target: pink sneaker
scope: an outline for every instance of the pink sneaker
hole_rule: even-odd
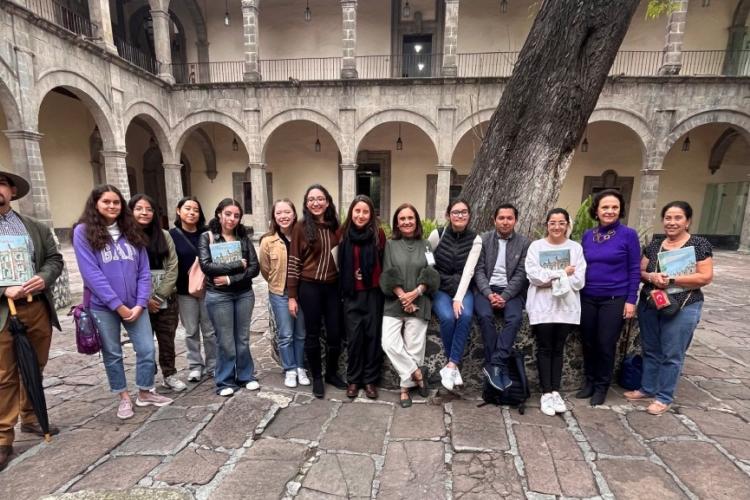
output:
[[[136,401],[136,406],[142,407],[151,405],[159,407],[166,406],[172,404],[173,400],[169,398],[163,396],[159,394],[153,389],[148,392],[146,396],[142,396],[142,394],[140,391]]]
[[[131,401],[130,399],[121,399],[119,404],[117,413],[117,417],[123,420],[131,418],[135,415],[134,414]]]

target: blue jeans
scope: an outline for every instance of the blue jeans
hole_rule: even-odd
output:
[[[305,334],[304,317],[301,308],[298,309],[298,313],[296,319],[289,314],[288,305],[288,294],[278,295],[269,292],[269,301],[275,321],[277,330],[278,344],[279,353],[284,371],[293,370],[297,368],[303,368]]]
[[[674,316],[670,318],[665,318],[656,310],[647,306],[642,301],[638,306],[638,315],[643,355],[643,370],[641,387],[640,391],[646,394],[654,396],[656,400],[666,404],[671,404],[687,350],[693,337],[694,331],[700,319],[703,303],[702,301],[686,306]]]
[[[249,329],[254,303],[254,295],[252,290],[239,293],[226,293],[207,291],[205,301],[209,316],[215,330],[217,346],[217,357],[214,377],[218,393],[221,389],[229,387],[235,389],[255,379],[254,372],[254,366],[249,347]]]
[[[463,300],[463,311],[458,319],[455,318],[453,308],[453,300],[451,296],[444,292],[438,290],[433,297],[432,309],[438,318],[445,354],[448,360],[456,364],[460,364],[465,348],[466,344],[471,328],[474,302],[474,298],[472,292],[467,292]]]
[[[91,309],[91,313],[96,322],[102,342],[102,356],[111,392],[120,393],[127,390],[127,384],[123,362],[123,357],[120,332],[122,326],[126,329],[136,354],[136,386],[142,390],[150,390],[154,387],[155,365],[155,352],[153,332],[150,321],[148,311],[144,311],[135,322],[124,322],[117,312],[112,311]]]

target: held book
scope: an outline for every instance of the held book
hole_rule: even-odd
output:
[[[164,278],[166,271],[162,269],[153,269],[150,271],[151,275],[152,297],[157,289],[161,284]],[[168,305],[167,299],[160,303],[160,309],[167,309]]]
[[[210,244],[210,250],[213,263],[224,264],[240,261],[242,258],[241,241],[231,241],[229,242],[214,243]]]
[[[693,246],[689,246],[678,249],[660,252],[657,254],[659,269],[660,272],[665,274],[670,278],[675,278],[679,276],[692,274],[696,272],[696,263],[695,250]],[[687,289],[677,286],[670,286],[666,291],[671,294],[682,292]]]
[[[0,235],[0,286],[8,286],[21,285],[30,279],[33,275],[34,270],[32,259],[30,254],[27,236],[15,235]]]
[[[548,270],[563,270],[570,265],[571,260],[570,255],[570,249],[564,248],[566,249],[544,250],[539,251],[539,258],[540,266]]]

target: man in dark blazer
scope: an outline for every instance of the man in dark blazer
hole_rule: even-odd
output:
[[[514,231],[518,216],[517,208],[510,204],[502,204],[496,209],[494,219],[495,229],[482,233],[482,250],[475,269],[474,309],[482,334],[485,351],[485,365],[483,370],[490,384],[499,390],[504,390],[512,384],[507,372],[507,360],[510,355],[518,332],[521,326],[526,292],[528,285],[525,269],[525,260],[530,241]],[[503,325],[499,332],[495,326],[495,313],[501,313],[503,317]]]
[[[30,186],[25,179],[12,173],[0,171],[0,237],[23,237],[33,265],[33,276],[19,285],[0,286],[0,471],[5,468],[13,451],[14,428],[20,416],[22,432],[44,436],[20,381],[8,318],[9,314],[8,299],[13,299],[16,304],[18,317],[25,326],[27,335],[37,357],[41,370],[48,361],[53,326],[60,328],[55,310],[51,288],[63,270],[63,261],[50,228],[35,219],[16,213],[11,206],[11,201],[21,198],[29,192]],[[51,425],[51,435],[60,431]]]

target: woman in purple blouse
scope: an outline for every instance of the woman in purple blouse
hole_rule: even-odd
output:
[[[575,396],[580,399],[589,399],[592,406],[604,404],[612,376],[616,346],[625,320],[634,317],[640,278],[640,244],[637,232],[619,221],[625,216],[625,201],[621,193],[611,188],[595,194],[590,210],[590,215],[598,221],[598,226],[585,232],[581,242],[587,266],[585,286],[581,292],[581,328],[585,378],[582,386]]]

